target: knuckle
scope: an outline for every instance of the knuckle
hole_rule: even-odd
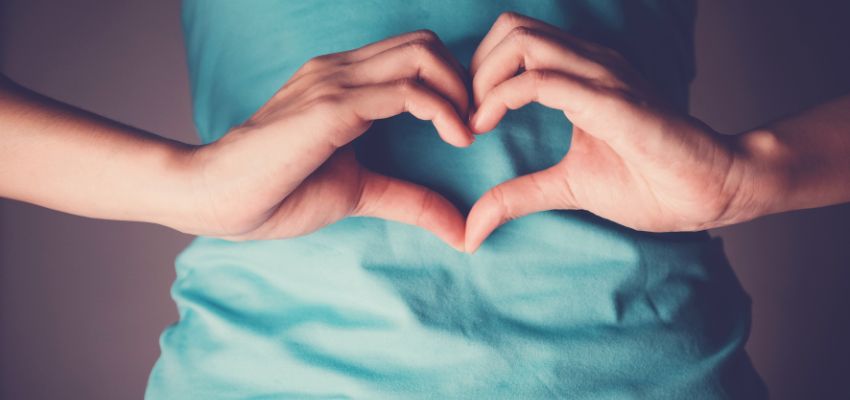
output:
[[[515,12],[507,11],[509,12],[504,12],[499,15],[494,25],[502,27],[512,27],[520,25],[522,20],[522,15]]]
[[[406,49],[412,53],[413,57],[417,59],[425,57],[432,57],[436,52],[436,47],[434,43],[426,40],[417,39],[411,41],[406,44]]]
[[[394,85],[401,91],[405,94],[407,94],[418,91],[420,86],[417,80],[413,78],[402,78],[394,81]]]
[[[313,103],[313,108],[317,111],[324,113],[328,113],[332,112],[337,109],[342,105],[344,101],[343,97],[337,94],[333,93],[329,93],[318,96]]]
[[[534,189],[535,193],[540,197],[545,199],[547,192],[545,183],[541,182],[541,178],[540,174],[528,174],[528,180],[531,184]]]
[[[506,38],[516,44],[524,52],[528,53],[530,48],[548,40],[546,36],[535,30],[535,29],[523,26],[519,26],[512,29],[508,34]]]
[[[354,215],[367,216],[374,214],[374,207],[375,199],[379,199],[383,198],[389,185],[387,180],[367,179],[361,170],[359,178],[359,185],[358,190],[355,196],[356,200],[349,214]]]
[[[334,56],[330,54],[313,57],[310,59],[303,65],[302,69],[306,71],[314,71],[326,68],[334,63]]]
[[[557,172],[554,176],[560,190],[557,192],[560,203],[574,207],[578,206],[576,197],[571,182],[570,168],[566,168],[566,163],[558,163],[555,168]]]
[[[537,87],[548,84],[552,78],[552,74],[548,71],[544,70],[531,70],[526,72],[530,79],[533,86]]]
[[[536,37],[536,33],[533,29],[523,26],[516,26],[508,33],[508,37],[512,40],[519,42],[525,42]]]
[[[313,93],[324,94],[333,94],[338,93],[350,87],[350,83],[356,75],[357,71],[350,68],[335,68],[333,69],[312,73],[313,78],[308,90]]]
[[[342,88],[336,81],[329,79],[324,79],[312,84],[306,92],[302,95],[304,100],[310,101],[311,100],[319,102],[324,102],[330,98],[334,98],[340,93]]]
[[[419,40],[432,43],[436,42],[440,39],[437,34],[431,30],[427,29],[420,29],[410,33],[411,40]]]

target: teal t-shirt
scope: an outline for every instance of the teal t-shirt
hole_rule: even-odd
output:
[[[176,259],[177,277],[172,290],[181,318],[161,335],[162,353],[151,374],[146,395],[148,399],[319,398],[621,399],[632,398],[666,399],[763,398],[767,395],[743,348],[750,329],[750,302],[725,260],[721,243],[704,233],[653,234],[634,231],[581,211],[550,211],[515,220],[498,229],[474,255],[458,253],[422,229],[372,218],[349,218],[300,238],[236,243],[201,236]],[[466,65],[476,47],[500,12],[511,10],[548,21],[582,37],[618,49],[670,100],[684,109],[693,72],[692,36],[694,5],[690,0],[621,1],[487,0],[353,0],[267,1],[183,0],[183,19],[196,123],[203,142],[212,142],[249,117],[307,60],[318,55],[351,49],[398,33],[424,28],[435,31],[459,60]],[[509,114],[495,131],[480,137],[470,149],[456,149],[441,141],[430,124],[404,115],[376,123],[356,144],[358,158],[370,168],[431,187],[466,211],[489,188],[506,179],[554,164],[568,151],[571,127],[561,112],[533,105]]]

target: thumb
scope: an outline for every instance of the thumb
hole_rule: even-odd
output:
[[[351,214],[355,216],[367,216],[390,220],[421,227],[429,231],[459,251],[464,251],[464,236],[465,222],[459,211],[446,199],[439,194],[425,187],[401,180],[378,174],[364,169],[362,177],[362,188],[360,197],[357,204]]]
[[[567,181],[567,176],[564,171],[561,163],[547,169],[508,180],[492,188],[479,199],[473,206],[467,219],[465,239],[465,248],[467,252],[474,252],[492,232],[501,225],[511,220],[536,212],[555,209],[574,209],[578,208]]]

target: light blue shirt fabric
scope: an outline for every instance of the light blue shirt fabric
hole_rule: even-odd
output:
[[[162,354],[150,375],[147,399],[313,398],[628,399],[759,399],[767,396],[743,349],[750,326],[750,302],[725,260],[721,243],[704,233],[656,234],[637,232],[580,211],[551,211],[512,221],[495,232],[474,255],[459,253],[419,228],[370,218],[351,218],[296,239],[235,243],[201,236],[178,257],[173,293],[181,318],[161,335]],[[250,116],[310,57],[354,48],[402,32],[423,28],[434,30],[466,66],[476,47],[500,12],[512,10],[548,21],[582,37],[619,49],[666,97],[684,110],[693,69],[692,33],[694,5],[692,1],[493,1],[405,0],[263,1],[183,0],[183,19],[197,128],[204,142],[214,141]],[[431,125],[404,115],[379,122],[355,144],[361,161],[375,170],[429,186],[449,197],[464,212],[493,184],[554,164],[568,151],[571,127],[561,112],[530,106],[509,114],[494,132],[481,136],[471,148],[458,149],[441,142]]]

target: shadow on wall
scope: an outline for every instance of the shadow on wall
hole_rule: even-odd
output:
[[[729,257],[741,280],[753,299],[754,324],[748,349],[758,369],[770,387],[773,399],[827,399],[850,398],[846,375],[850,368],[850,314],[846,311],[850,302],[850,204],[768,217],[738,226],[715,230],[714,234],[724,238]],[[732,133],[748,129],[758,124],[850,91],[850,54],[847,43],[850,38],[850,3],[845,1],[751,0],[746,2],[701,1],[697,24],[697,78],[692,88],[692,112],[719,130]]]

